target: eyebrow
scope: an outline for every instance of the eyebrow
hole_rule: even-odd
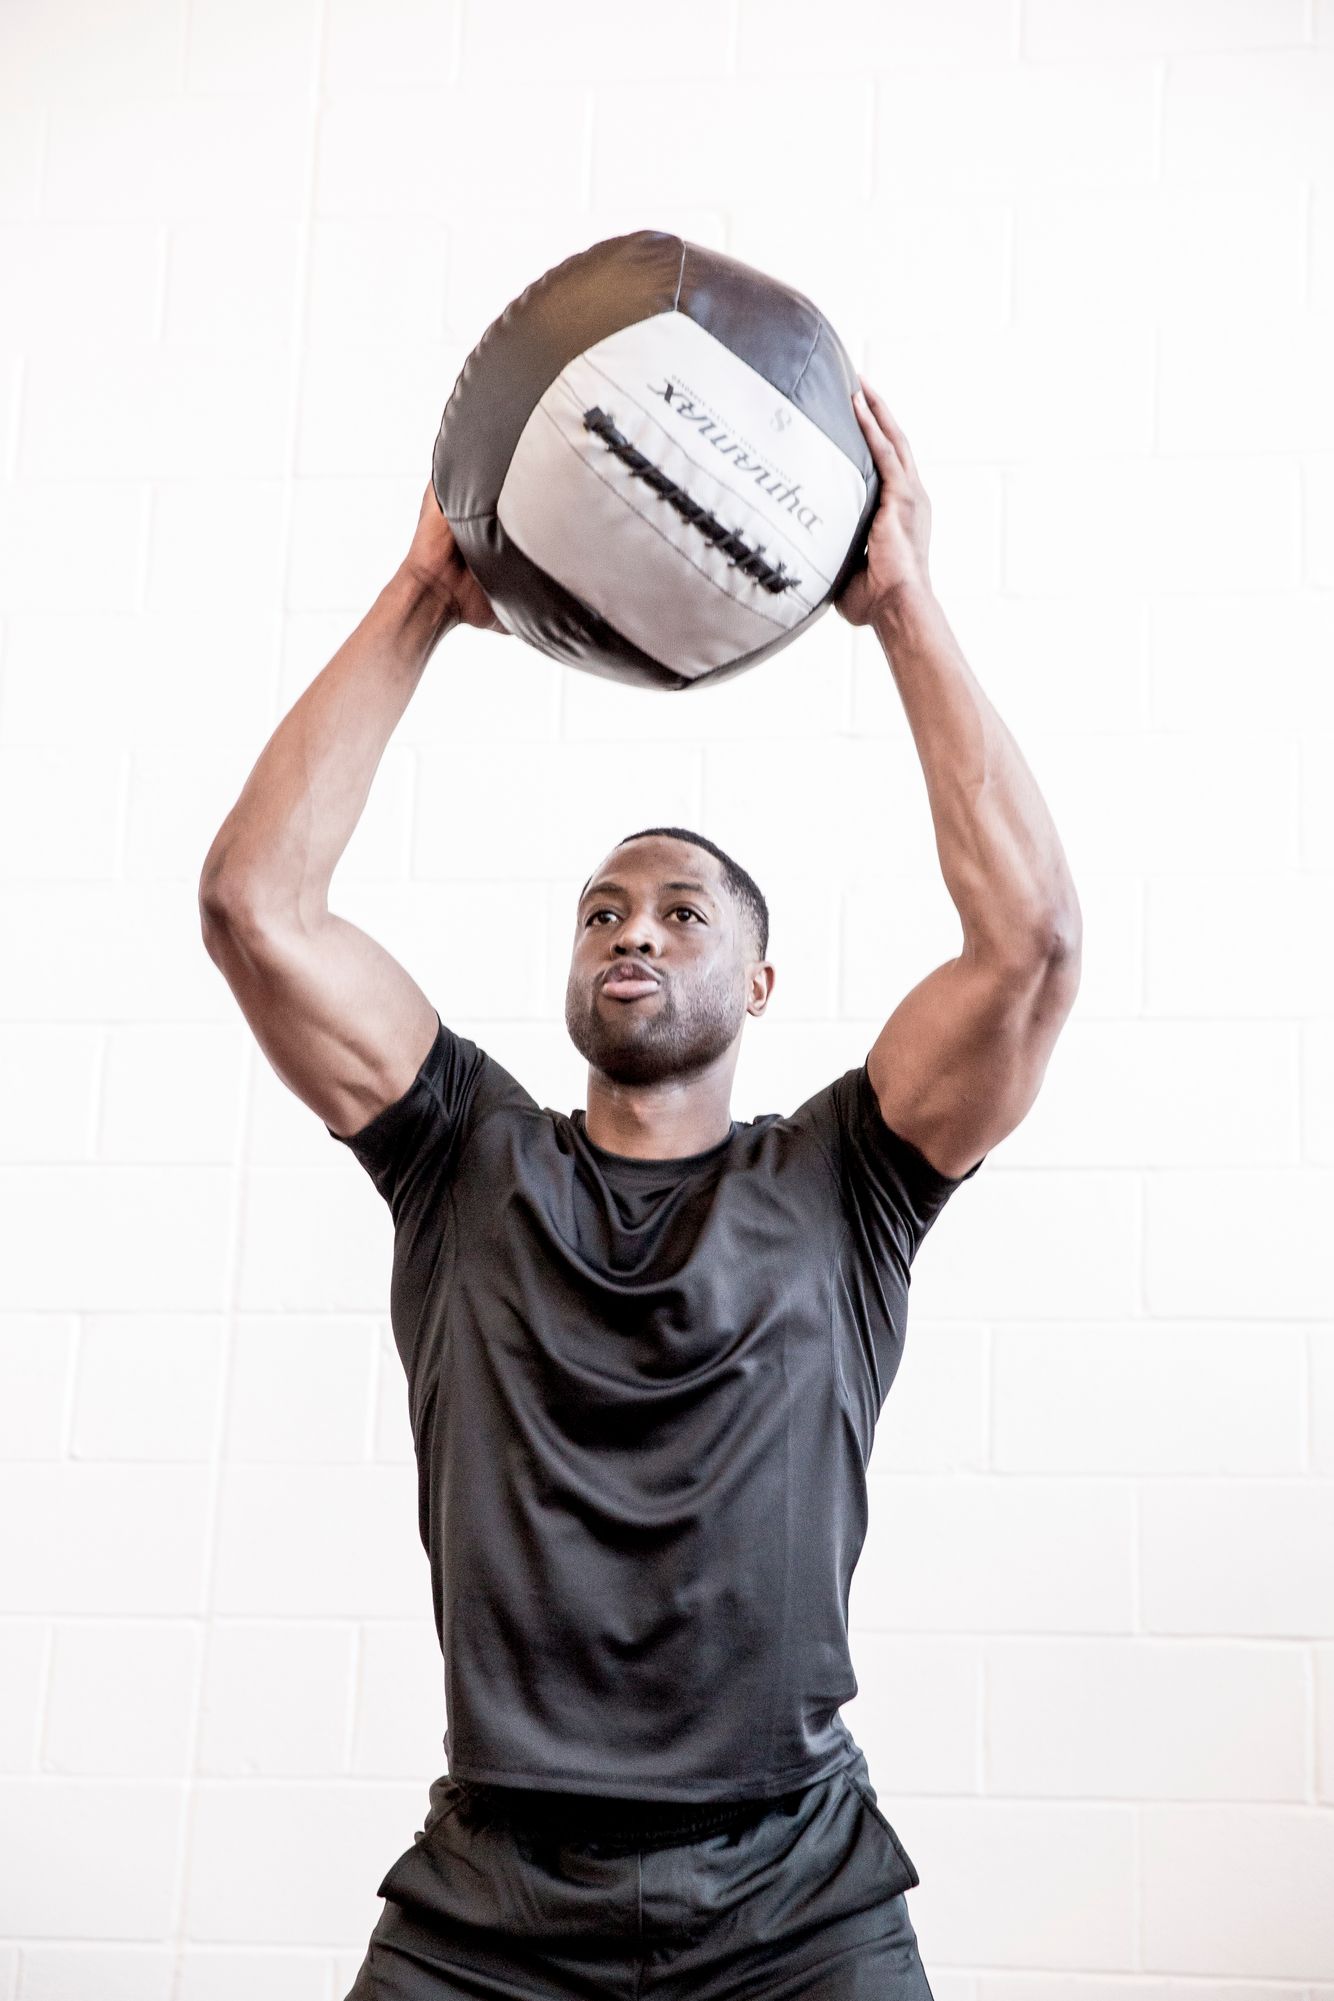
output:
[[[622,884],[609,879],[590,884],[579,900],[580,904],[596,894],[616,894],[625,896],[629,893]],[[692,880],[673,880],[658,885],[661,889],[677,891],[682,890],[700,893],[710,901],[714,901],[711,893],[703,883]]]

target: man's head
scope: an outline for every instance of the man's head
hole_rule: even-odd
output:
[[[642,1085],[699,1073],[730,1050],[734,1060],[747,1014],[762,1014],[773,985],[773,969],[766,959],[769,922],[766,901],[754,880],[714,843],[684,828],[645,829],[620,841],[585,884],[578,903],[566,1003],[566,1026],[576,1047],[593,1068],[620,1085]],[[608,976],[630,966],[653,978],[653,985],[625,984],[620,999]]]

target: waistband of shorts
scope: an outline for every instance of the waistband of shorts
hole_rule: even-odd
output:
[[[535,1788],[516,1788],[459,1780],[465,1796],[485,1804],[511,1825],[533,1833],[559,1832],[563,1841],[601,1846],[657,1846],[671,1844],[758,1819],[777,1809],[791,1810],[801,1791],[774,1797],[692,1802],[628,1799],[599,1795],[555,1793]]]

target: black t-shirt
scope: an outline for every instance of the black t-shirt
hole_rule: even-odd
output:
[[[368,1171],[394,1217],[391,1323],[406,1376],[419,1480],[419,1514],[444,1662],[449,1773],[461,1781],[665,1802],[765,1798],[818,1782],[857,1752],[838,1710],[858,1692],[847,1647],[848,1591],[868,1523],[864,1473],[878,1416],[902,1355],[911,1260],[928,1227],[956,1186],[884,1123],[863,1063],[792,1112],[733,1123],[728,1139],[697,1155],[654,1162],[609,1153],[588,1139],[583,1114],[543,1109],[495,1059],[442,1024],[413,1085],[346,1143]]]

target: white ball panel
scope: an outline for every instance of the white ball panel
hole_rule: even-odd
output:
[[[498,500],[498,519],[523,553],[652,658],[691,678],[730,663],[799,625],[829,592],[866,502],[866,485],[859,471],[807,416],[689,316],[671,310],[619,331],[574,360],[545,392],[522,432]],[[631,445],[763,557],[800,579],[797,585],[776,593],[745,572],[584,426],[584,412],[599,407]]]

